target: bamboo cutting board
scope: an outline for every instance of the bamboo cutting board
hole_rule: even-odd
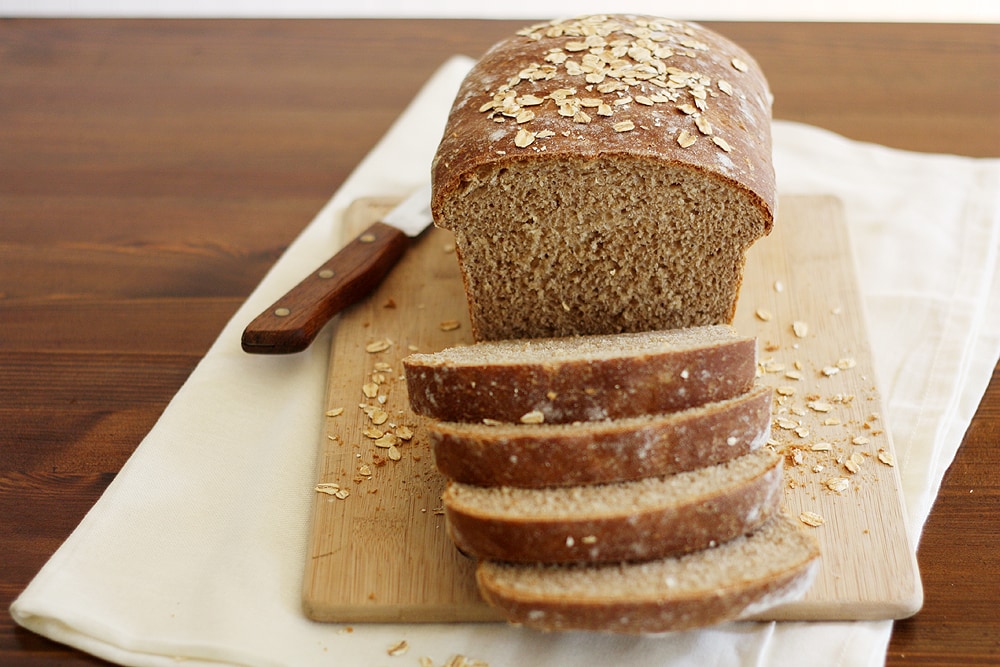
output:
[[[735,326],[741,333],[758,337],[761,382],[775,387],[772,446],[786,456],[786,507],[821,540],[822,562],[817,580],[802,600],[766,612],[766,620],[846,620],[902,618],[917,612],[923,599],[912,543],[908,538],[892,440],[886,428],[848,238],[838,201],[828,197],[782,198],[774,231],[750,250]],[[348,310],[337,320],[332,349],[324,426],[303,591],[304,610],[313,620],[344,622],[496,621],[500,617],[481,600],[475,588],[472,562],[459,554],[447,536],[439,497],[445,482],[437,472],[419,419],[409,412],[401,360],[412,351],[426,352],[472,342],[462,284],[449,232],[432,229],[413,243],[403,260],[371,297]],[[395,200],[364,199],[351,206],[344,224],[359,230],[389,210]]]

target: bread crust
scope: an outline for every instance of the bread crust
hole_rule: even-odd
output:
[[[622,418],[684,410],[691,407],[728,399],[750,391],[756,376],[756,339],[735,337],[694,348],[658,350],[600,359],[582,357],[543,362],[520,362],[514,359],[504,363],[444,364],[427,355],[412,355],[403,360],[410,406],[416,414],[450,422],[481,422],[485,419],[518,424],[529,413],[540,413],[545,423],[549,424]]]
[[[610,576],[607,589],[584,596],[547,590],[528,591],[503,583],[497,575],[507,568],[521,568],[532,571],[532,576],[544,578],[546,568],[559,568],[567,566],[521,566],[484,561],[479,563],[476,573],[478,587],[485,600],[503,613],[510,622],[546,631],[582,630],[626,634],[662,633],[703,627],[755,615],[784,602],[801,597],[814,580],[819,563],[820,553],[817,540],[806,535],[785,516],[773,518],[772,523],[781,523],[784,534],[797,533],[783,554],[774,554],[774,567],[767,572],[750,576],[743,573],[738,560],[733,559],[724,575],[709,588],[665,590],[655,574],[649,577],[650,586],[640,594],[615,590]],[[752,535],[741,539],[754,540],[767,532],[762,530],[760,536]],[[703,554],[697,553],[684,557],[699,558]],[[617,568],[617,564],[597,567]],[[595,566],[569,566],[589,569]]]
[[[451,483],[442,496],[449,535],[461,552],[477,558],[497,561],[557,563],[586,562],[594,563],[650,560],[711,547],[751,532],[779,513],[782,500],[782,458],[766,449],[747,455],[760,458],[764,464],[752,477],[702,490],[682,497],[637,507],[634,503],[593,511],[582,505],[569,515],[528,516],[502,510],[487,512],[463,502],[460,487]],[[542,506],[547,489],[529,490],[539,496],[538,506]]]
[[[449,422],[435,422],[428,425],[436,466],[445,477],[461,483],[484,486],[538,487],[606,483],[666,475],[721,463],[746,454],[762,446],[770,434],[772,389],[760,386],[733,399],[676,413],[658,415],[652,418],[578,423],[563,426],[541,425],[508,425],[488,426]]]
[[[609,15],[534,26],[498,43],[486,52],[463,80],[432,165],[432,208],[436,221],[450,229],[456,222],[442,215],[445,199],[467,187],[478,172],[516,162],[570,158],[594,159],[610,155],[621,155],[686,166],[746,191],[759,205],[764,235],[770,230],[775,203],[775,180],[771,162],[770,91],[762,69],[748,52],[722,35],[696,24],[649,16]],[[552,49],[565,49],[583,38],[569,30],[556,37],[547,36],[551,25],[565,25],[592,19],[595,24],[617,23],[629,31],[656,23],[674,54],[661,60],[669,67],[700,73],[712,81],[705,109],[699,112],[732,149],[727,152],[702,134],[695,123],[695,114],[687,114],[677,108],[696,101],[686,88],[676,101],[660,104],[631,103],[607,118],[592,111],[590,123],[577,122],[573,117],[560,115],[553,103],[522,107],[535,113],[535,118],[524,124],[510,118],[499,124],[496,113],[480,110],[509,79],[534,66],[547,66],[546,55]],[[576,90],[579,97],[606,98],[614,110],[620,92],[632,97],[658,95],[666,90],[646,79],[630,84],[627,91],[601,93],[581,75],[570,75],[557,66],[553,77],[535,81],[523,80],[517,87],[517,94],[544,96],[561,88]],[[555,133],[522,149],[513,143],[519,128]],[[675,136],[682,129],[703,140],[682,148]],[[614,131],[614,123],[629,120],[638,130]],[[731,95],[717,90],[720,79],[734,87]],[[617,30],[605,39],[632,38],[631,34]]]

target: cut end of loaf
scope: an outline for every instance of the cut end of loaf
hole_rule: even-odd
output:
[[[454,230],[465,280],[474,335],[479,340],[669,329],[731,322],[735,312],[747,248],[765,232],[770,220],[753,195],[695,168],[623,157],[603,157],[591,160],[553,159],[525,161],[491,169],[473,179],[440,210],[439,223]]]

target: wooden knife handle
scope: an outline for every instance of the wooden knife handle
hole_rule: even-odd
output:
[[[398,261],[409,244],[409,238],[395,227],[377,221],[369,227],[249,324],[242,335],[242,349],[248,353],[265,354],[285,354],[299,352],[307,348],[324,325],[337,313],[368,295],[381,281]]]

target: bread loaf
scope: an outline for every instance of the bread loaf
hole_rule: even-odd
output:
[[[491,425],[433,421],[428,427],[435,462],[439,471],[448,478],[466,484],[488,486],[541,487],[605,483],[665,475],[722,463],[761,447],[770,435],[772,390],[768,387],[758,387],[737,397],[679,412],[622,419],[568,424],[503,424]]]
[[[403,361],[410,406],[415,413],[439,420],[458,422],[480,422],[486,419],[504,422],[564,423],[622,418],[675,411],[744,394],[753,385],[756,373],[756,339],[738,336],[729,325],[716,325],[679,330],[542,339],[492,341],[454,347],[437,353],[408,355]]]
[[[477,580],[482,596],[513,622],[544,630],[592,630],[634,634],[684,630],[752,616],[766,609],[801,596],[813,581],[818,566],[819,552],[817,541],[781,514],[753,533],[710,548],[681,556],[646,562],[597,565],[565,565],[519,564],[483,561],[477,565]]]
[[[434,160],[432,206],[435,224],[454,231],[475,338],[480,340],[666,329],[732,322],[747,248],[772,228],[775,203],[774,175],[771,160],[770,95],[764,75],[749,53],[721,36],[698,25],[650,17],[614,15],[585,17],[530,27],[492,47],[468,74],[459,91]]]
[[[765,447],[726,463],[667,476],[611,484],[533,489],[506,487],[482,487],[451,483],[442,495],[449,534],[461,551],[476,558],[516,562],[602,562],[647,560],[709,547],[753,531],[778,511],[783,497],[781,457]]]

